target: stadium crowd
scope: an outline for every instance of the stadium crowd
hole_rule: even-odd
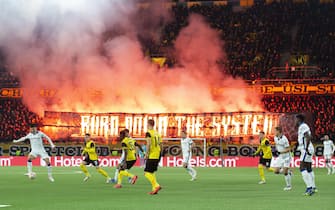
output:
[[[1,141],[10,141],[21,137],[26,135],[29,130],[29,124],[33,123],[37,123],[41,122],[41,118],[40,118],[34,113],[29,111],[28,107],[24,105],[21,99],[0,99],[0,137]]]
[[[180,30],[187,25],[188,17],[191,14],[200,14],[205,17],[209,24],[219,32],[224,43],[224,49],[227,55],[227,59],[220,61],[226,65],[226,71],[232,75],[241,77],[248,80],[258,79],[267,77],[267,73],[270,68],[276,66],[284,66],[286,62],[290,62],[290,55],[308,55],[308,60],[304,61],[303,65],[315,65],[321,67],[323,76],[330,77],[334,76],[335,63],[331,60],[335,47],[335,32],[333,28],[335,24],[335,13],[334,15],[335,4],[312,4],[307,2],[299,3],[283,3],[276,2],[269,4],[257,4],[250,8],[244,11],[236,12],[232,6],[204,5],[195,5],[190,7],[184,6],[179,6],[173,7],[174,20],[163,27],[163,35],[161,41],[152,41],[144,43],[151,55],[165,55],[168,50],[164,50],[173,44]]]

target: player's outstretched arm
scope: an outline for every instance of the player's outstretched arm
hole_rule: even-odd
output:
[[[25,137],[22,137],[19,139],[18,140],[14,139],[13,142],[16,143],[24,141],[27,139],[27,136],[23,136]]]

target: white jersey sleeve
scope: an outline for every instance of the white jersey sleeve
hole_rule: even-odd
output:
[[[44,133],[40,131],[41,137],[42,138],[44,138],[48,141],[52,148],[56,147],[55,146],[50,138],[51,137],[49,137]]]
[[[20,139],[12,141],[16,143],[17,142],[21,142],[27,140],[25,139],[29,139],[29,134],[28,134],[25,136],[20,138]]]

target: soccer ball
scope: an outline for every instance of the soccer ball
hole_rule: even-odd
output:
[[[37,173],[33,172],[32,173],[28,175],[29,179],[35,179],[36,178],[36,174]]]

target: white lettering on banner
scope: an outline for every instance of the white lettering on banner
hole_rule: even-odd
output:
[[[257,134],[261,129],[267,134],[271,134],[274,126],[278,124],[279,114],[261,113],[230,113],[206,115],[200,114],[172,116],[168,114],[159,114],[159,116],[147,114],[136,115],[136,114],[117,115],[105,114],[81,114],[81,133],[77,135],[83,135],[86,133],[91,133],[92,135],[105,137],[118,135],[119,124],[123,125],[130,130],[133,136],[143,136],[143,134],[147,129],[147,119],[154,119],[156,122],[155,127],[159,132],[164,137],[169,135],[168,131],[170,127],[176,129],[178,137],[182,129],[186,129],[190,136],[195,137],[202,137],[210,135],[215,136],[226,136],[253,135]],[[211,128],[210,132],[205,131],[205,128]]]
[[[326,166],[325,161],[326,160],[322,157],[323,158],[315,157],[312,160],[312,167],[315,168],[324,168]],[[297,157],[291,160],[291,162],[290,167],[300,167],[300,159],[301,158]],[[333,159],[331,160],[333,164],[335,163],[335,159]]]
[[[201,156],[194,156],[190,161],[191,165],[195,167],[257,167],[258,162],[257,158],[246,157],[240,156],[226,156],[222,159],[218,157],[207,157],[206,160]],[[82,161],[82,157],[78,156],[52,156],[51,161],[52,165],[58,167],[78,167]],[[0,166],[26,166],[27,157],[23,156],[0,156]],[[158,166],[165,167],[182,167],[182,157],[172,156],[167,157],[163,157],[160,162]],[[105,167],[114,167],[118,165],[119,161],[119,157],[101,156],[103,157],[99,158],[100,166]],[[313,168],[325,168],[325,159],[321,156],[313,158]],[[300,162],[299,157],[295,157],[291,163],[291,167],[296,168],[300,167]],[[38,160],[34,160],[34,165],[38,165],[41,160],[37,159]],[[333,164],[335,164],[335,158],[332,159]],[[136,166],[139,166],[139,161],[137,161]]]
[[[0,166],[11,166],[11,158],[0,158]]]
[[[53,160],[54,166],[69,167],[79,167],[82,161],[82,157],[71,157],[55,156]],[[119,158],[117,157],[115,158],[99,158],[99,162],[100,166],[105,167],[114,167],[118,165],[119,163]]]
[[[58,156],[54,156],[54,162],[53,160],[54,166],[60,166],[64,167],[63,166],[67,167],[74,166],[79,166],[82,161],[82,158],[80,157],[68,157]]]
[[[238,158],[223,158],[225,159],[217,158],[209,158],[208,160],[208,164],[206,165],[205,159],[201,157],[197,156],[198,157],[191,158],[190,163],[192,166],[197,167],[222,167],[222,163],[224,167],[236,167]],[[174,157],[176,156],[172,157],[167,157],[166,160],[166,167],[182,167],[183,161],[184,160],[180,157]]]

